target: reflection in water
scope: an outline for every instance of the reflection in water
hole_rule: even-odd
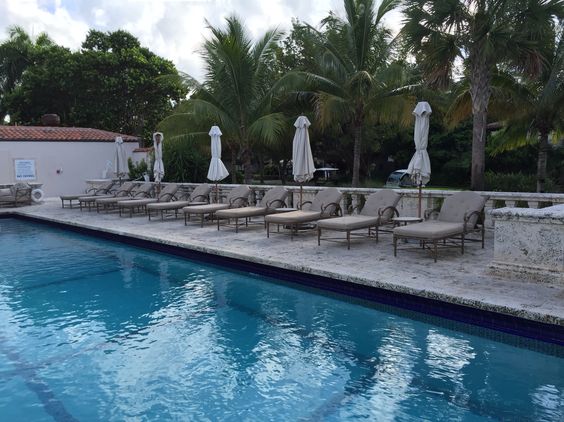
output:
[[[273,283],[255,275],[235,273],[214,267],[14,221],[0,221],[9,228],[0,232],[11,248],[0,248],[0,275],[0,415],[30,414],[34,420],[49,420],[49,406],[55,403],[79,420],[336,420],[547,420],[564,420],[564,368],[562,353],[547,354],[433,325],[434,320],[410,319],[411,314],[360,305]],[[41,385],[40,393],[28,386]]]

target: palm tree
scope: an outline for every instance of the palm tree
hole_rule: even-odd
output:
[[[168,136],[187,135],[204,130],[202,124],[218,123],[224,135],[222,139],[227,142],[233,151],[236,145],[242,156],[245,182],[250,183],[252,176],[252,146],[258,142],[271,143],[277,141],[283,132],[286,121],[282,113],[273,111],[272,102],[273,98],[272,91],[271,64],[274,57],[274,49],[282,33],[277,30],[269,30],[254,45],[237,17],[228,17],[226,29],[216,28],[208,24],[212,37],[205,42],[202,55],[205,61],[206,73],[203,84],[188,75],[184,75],[183,80],[186,86],[194,93],[191,98],[180,104],[175,113],[164,121],[162,126],[170,131]]]
[[[547,165],[548,153],[550,146],[549,137],[552,133],[557,140],[564,129],[564,26],[561,25],[556,39],[557,43],[552,50],[549,64],[539,79],[531,81],[523,81],[518,78],[513,78],[510,88],[512,96],[512,109],[508,119],[504,123],[502,129],[495,134],[492,155],[534,143],[538,143],[537,171],[537,192],[544,192],[547,172]]]
[[[404,0],[405,24],[400,33],[409,49],[423,66],[429,85],[443,87],[448,84],[457,68],[455,60],[461,60],[469,83],[473,117],[471,189],[482,190],[484,186],[485,150],[488,107],[492,90],[492,76],[501,64],[510,65],[528,75],[539,76],[543,66],[542,47],[554,32],[555,18],[563,17],[563,0]]]
[[[360,180],[360,163],[364,130],[367,124],[398,122],[408,124],[412,119],[411,112],[414,101],[407,89],[399,89],[408,83],[407,67],[401,62],[390,60],[392,53],[392,41],[390,32],[382,26],[382,18],[397,6],[400,0],[383,0],[376,10],[374,0],[344,0],[346,19],[341,19],[332,14],[322,22],[328,28],[323,34],[310,26],[310,32],[316,41],[320,52],[317,69],[309,71],[291,72],[282,78],[279,84],[280,88],[298,90],[298,96],[307,98],[308,92],[302,90],[307,87],[314,106],[317,122],[322,129],[351,130],[354,141],[352,187],[358,187]]]
[[[0,44],[0,123],[4,119],[6,111],[3,107],[3,98],[12,91],[21,80],[23,74],[27,67],[33,63],[34,57],[34,53],[41,48],[52,46],[54,44],[45,33],[41,33],[34,41],[25,31],[22,27],[18,26],[9,27],[8,34],[8,39]]]

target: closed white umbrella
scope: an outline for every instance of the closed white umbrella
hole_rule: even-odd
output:
[[[119,136],[115,138],[115,160],[114,164],[116,177],[118,178],[121,184],[121,178],[125,176],[128,172],[125,150],[122,137]]]
[[[216,203],[218,200],[218,189],[217,182],[226,178],[229,174],[221,159],[221,141],[220,137],[222,133],[219,127],[215,125],[211,127],[209,134],[211,138],[211,147],[212,157],[211,159],[207,177],[210,180],[216,182]]]
[[[419,198],[418,217],[421,217],[421,197],[422,195],[421,188],[429,182],[431,173],[431,166],[429,156],[427,152],[429,127],[429,121],[432,110],[428,102],[419,102],[413,111],[415,118],[414,139],[416,150],[409,164],[407,172],[418,186],[419,190]]]
[[[293,141],[293,152],[292,156],[294,180],[300,184],[300,204],[302,203],[303,189],[303,184],[313,178],[315,169],[310,143],[308,129],[311,124],[306,116],[299,116],[294,125],[296,129],[295,135]]]
[[[162,145],[164,138],[162,132],[155,132],[153,135],[154,159],[155,157],[153,169],[154,179],[159,185],[165,173],[163,160],[162,159]]]

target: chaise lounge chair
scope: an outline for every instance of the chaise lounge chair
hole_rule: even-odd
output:
[[[120,218],[122,214],[122,210],[129,209],[129,216],[132,217],[135,209],[136,209],[140,212],[147,212],[147,205],[154,203],[165,203],[171,201],[176,193],[178,189],[178,185],[173,183],[165,185],[159,194],[157,198],[149,198],[135,199],[125,200],[117,202]]]
[[[97,196],[99,197],[104,196],[108,196],[111,189],[114,184],[114,181],[109,181],[99,186],[93,186],[87,189],[85,193],[73,195],[61,195],[60,197],[62,205],[62,208],[65,208],[65,201],[69,202],[68,203],[68,208],[73,208],[73,201],[78,201],[82,197]]]
[[[136,186],[132,189],[125,195],[116,195],[115,197],[95,199],[96,208],[97,212],[100,212],[100,209],[105,210],[116,207],[118,202],[145,198],[149,198],[154,186],[150,183],[144,183],[139,186]]]
[[[149,220],[151,220],[151,211],[161,212],[160,213],[162,221],[166,212],[174,211],[175,218],[178,216],[178,211],[187,206],[205,205],[209,203],[209,195],[211,191],[211,186],[207,184],[201,184],[196,187],[187,198],[186,200],[176,200],[174,196],[171,201],[148,204],[146,208]]]
[[[457,193],[445,199],[436,220],[428,220],[423,222],[395,228],[393,232],[394,256],[397,256],[397,244],[399,239],[415,239],[419,241],[421,247],[431,249],[436,263],[437,259],[437,250],[439,241],[443,241],[442,246],[460,246],[463,255],[466,235],[472,232],[479,232],[481,236],[481,244],[484,249],[484,236],[483,209],[488,198],[470,191]],[[426,243],[432,243],[432,248],[428,247]]]
[[[282,186],[273,188],[266,192],[261,201],[261,205],[227,209],[216,211],[215,216],[218,221],[218,231],[220,228],[220,224],[222,220],[228,220],[227,224],[223,225],[229,225],[231,219],[235,219],[235,231],[238,232],[239,224],[239,219],[245,218],[245,226],[247,226],[251,217],[264,216],[275,212],[275,209],[285,206],[285,200],[289,192]]]
[[[31,204],[32,198],[32,187],[28,184],[24,182],[19,182],[9,187],[0,189],[0,205],[3,206],[16,207],[22,205],[27,205]]]
[[[246,206],[248,202],[248,198],[251,190],[247,185],[241,185],[231,190],[227,196],[226,203],[218,203],[196,206],[188,206],[183,208],[182,210],[184,214],[185,224],[186,225],[189,218],[192,214],[201,215],[201,228],[204,224],[205,215],[209,215],[211,220],[213,221],[214,215],[219,210],[235,208]]]
[[[82,196],[78,198],[81,212],[83,207],[87,206],[90,212],[92,205],[94,205],[97,200],[104,198],[110,198],[119,197],[124,198],[128,196],[133,188],[135,187],[135,183],[130,181],[122,183],[122,185],[116,188],[111,190],[107,195],[102,195]]]
[[[265,220],[268,238],[270,235],[270,224],[274,224],[286,226],[290,227],[290,234],[292,239],[298,228],[301,224],[315,222],[322,219],[329,218],[337,216],[342,212],[339,204],[342,198],[341,192],[334,188],[328,188],[317,193],[312,201],[306,201],[300,205],[300,210],[277,214],[273,214],[265,216]],[[309,208],[303,209],[305,204],[309,204]]]
[[[391,190],[383,189],[370,195],[369,195],[360,213],[351,215],[319,221],[317,224],[318,234],[318,245],[320,245],[322,230],[327,230],[345,232],[346,234],[347,249],[350,249],[350,244],[351,232],[359,230],[368,230],[368,236],[371,236],[371,229],[374,228],[376,241],[378,241],[378,235],[379,227],[390,222],[394,214],[399,217],[399,213],[396,208],[401,196],[397,193]],[[336,240],[332,238],[322,238],[325,240]]]

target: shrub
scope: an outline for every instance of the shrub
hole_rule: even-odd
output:
[[[171,141],[169,139],[163,148],[163,161],[165,169],[165,181],[172,182],[202,182],[206,179],[209,163],[209,156],[204,154],[200,148],[192,142],[186,139],[178,139]]]
[[[143,159],[137,164],[134,163],[131,158],[128,158],[129,179],[134,180],[138,180],[143,179],[143,175],[148,172],[149,174],[147,162]]]
[[[490,191],[511,192],[536,192],[536,175],[532,174],[512,173],[496,173],[491,171],[485,172],[485,188]],[[547,179],[545,184],[546,192],[553,192],[556,188],[554,181]]]

